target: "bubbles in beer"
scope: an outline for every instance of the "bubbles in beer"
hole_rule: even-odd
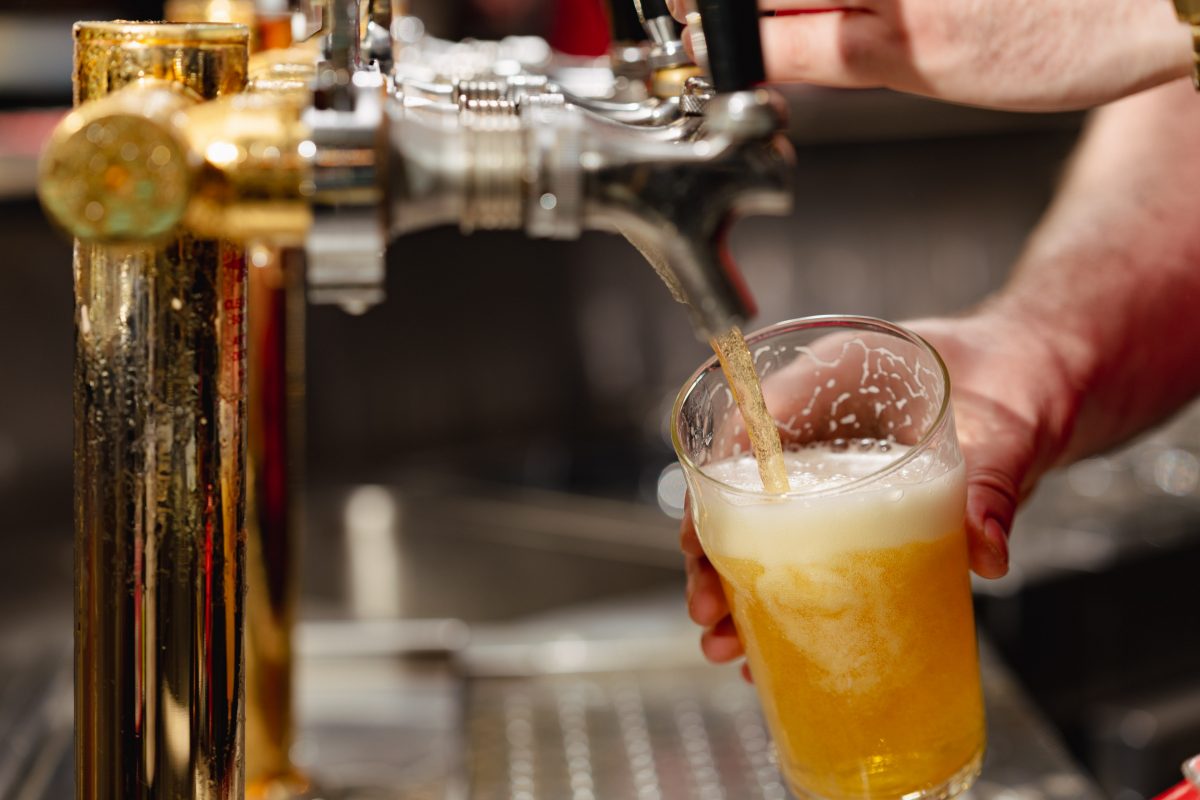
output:
[[[831,490],[881,471],[908,454],[910,448],[887,440],[863,438],[850,440],[842,439],[789,447],[780,457],[787,483],[787,492],[813,493]],[[760,472],[752,456],[740,456],[705,467],[705,473],[724,484],[741,490],[758,492],[763,490]],[[910,477],[908,470],[899,470],[896,475],[901,481]]]

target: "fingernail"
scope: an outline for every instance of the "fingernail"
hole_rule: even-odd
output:
[[[984,524],[984,538],[989,551],[996,560],[998,566],[1007,567],[1009,556],[1007,537],[1001,524],[994,518],[988,518]]]

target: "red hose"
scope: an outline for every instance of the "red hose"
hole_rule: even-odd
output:
[[[1200,800],[1200,792],[1188,782],[1185,781],[1180,783],[1163,793],[1157,796],[1154,800]]]

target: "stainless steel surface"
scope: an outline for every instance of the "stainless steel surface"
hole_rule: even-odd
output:
[[[473,626],[471,643],[465,645],[454,624],[391,623],[387,626],[337,623],[303,624],[298,679],[301,734],[294,755],[322,781],[319,797],[461,800],[599,798],[603,800],[706,800],[710,798],[782,800],[788,796],[781,785],[753,691],[731,667],[719,668],[701,662],[679,595],[673,590],[566,609],[500,626]],[[1091,800],[1102,797],[1076,767],[987,646],[982,661],[989,718],[989,750],[982,777],[967,797],[976,800]],[[58,800],[54,790],[69,786],[69,717],[60,713],[68,683],[47,684],[45,663],[20,663],[0,661],[0,679],[42,682],[20,719],[39,719],[0,762],[0,778],[16,773],[16,780],[0,786],[3,800]],[[5,772],[7,764],[20,761],[21,769]]]

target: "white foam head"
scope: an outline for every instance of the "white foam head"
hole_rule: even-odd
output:
[[[765,564],[810,563],[850,551],[899,546],[912,541],[933,539],[960,529],[965,515],[965,477],[962,465],[951,466],[920,454],[905,461],[909,449],[897,444],[884,449],[860,449],[853,445],[846,449],[816,446],[784,454],[793,493],[780,497],[764,494],[753,457],[740,457],[704,467],[705,478],[693,480],[693,512],[706,551],[714,556],[755,560]],[[887,470],[888,465],[902,461],[896,469]]]

